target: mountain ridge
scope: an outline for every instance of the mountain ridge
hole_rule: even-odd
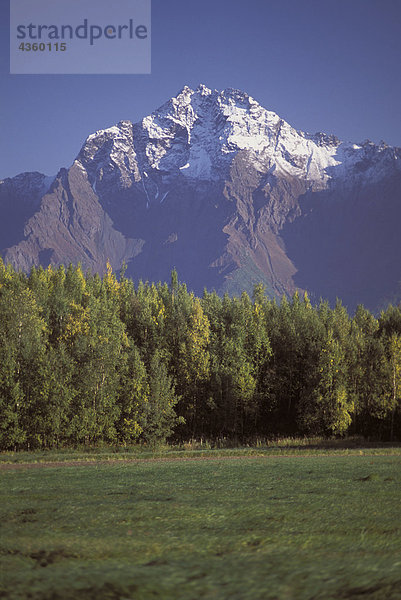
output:
[[[19,191],[16,179],[0,181],[0,216],[12,202],[21,206],[30,198],[31,208],[20,215],[17,243],[5,245],[0,235],[0,246],[4,260],[26,271],[34,264],[81,262],[85,268],[103,272],[108,258],[115,269],[127,262],[127,271],[134,279],[167,280],[172,267],[177,267],[181,278],[198,293],[205,287],[237,293],[262,280],[271,296],[291,294],[297,289],[308,289],[316,298],[341,296],[349,307],[361,302],[373,309],[397,287],[401,254],[395,224],[400,217],[401,183],[401,149],[381,144],[343,142],[334,136],[321,133],[311,134],[296,130],[275,113],[264,108],[245,92],[229,88],[220,92],[201,85],[194,90],[186,86],[174,97],[136,124],[126,120],[88,136],[71,167],[60,171],[38,203],[39,184],[44,185],[44,176],[36,177],[37,192]],[[376,227],[383,219],[382,232]],[[21,240],[21,219],[24,225]]]

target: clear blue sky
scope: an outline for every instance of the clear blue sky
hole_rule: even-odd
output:
[[[9,75],[9,1],[0,0],[0,178],[36,170],[52,176],[61,167],[71,164],[88,134],[124,119],[136,121],[158,107],[186,84],[195,87],[200,83],[219,89],[234,87],[248,92],[265,107],[276,112],[296,128],[312,132],[320,131],[336,134],[339,138],[358,142],[368,138],[376,142],[383,140],[392,145],[401,146],[401,0],[152,0],[152,75]]]

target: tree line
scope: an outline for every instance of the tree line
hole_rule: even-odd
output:
[[[401,307],[390,306],[377,318],[361,305],[351,317],[339,300],[333,309],[325,300],[313,307],[306,293],[302,298],[297,294],[279,303],[266,297],[263,285],[255,285],[252,299],[245,291],[240,297],[219,296],[206,290],[201,298],[188,291],[173,270],[170,283],[140,283],[136,285],[121,272],[118,278],[108,265],[105,276],[83,272],[80,266],[32,268],[28,275],[0,261],[0,450],[42,448],[102,443],[118,444],[147,443],[195,438],[234,438],[241,441],[258,437],[357,434],[382,439],[395,439],[401,436],[399,401],[401,393]]]

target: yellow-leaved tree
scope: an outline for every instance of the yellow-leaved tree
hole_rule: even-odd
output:
[[[353,400],[347,394],[346,367],[344,352],[339,342],[333,335],[333,331],[329,329],[327,333],[327,339],[320,352],[319,366],[320,376],[319,383],[309,399],[304,405],[303,422],[304,429],[310,433],[342,435],[346,433],[351,423],[354,406]]]
[[[199,299],[191,295],[191,310],[179,348],[178,373],[178,378],[182,400],[180,404],[180,410],[193,436],[199,428],[199,422],[202,418],[200,411],[200,406],[204,391],[204,386],[209,374],[209,365],[210,361],[209,350],[210,327],[207,317],[204,313]]]

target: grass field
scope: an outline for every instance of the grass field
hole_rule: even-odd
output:
[[[138,445],[123,447],[97,446],[80,449],[64,448],[51,450],[35,451],[4,452],[0,453],[0,468],[3,464],[48,463],[118,461],[152,459],[195,458],[257,457],[299,455],[304,456],[325,454],[330,455],[359,455],[363,454],[376,455],[401,455],[401,443],[369,442],[360,437],[355,437],[326,439],[321,437],[311,438],[283,438],[275,440],[254,440],[247,446],[239,446],[232,441],[224,439],[212,443],[193,440],[179,445],[167,445],[154,448]]]
[[[6,467],[1,468],[0,598],[44,600],[71,599],[193,600],[300,599],[401,599],[401,457],[399,449],[345,453],[249,456],[239,453],[217,457],[210,451],[210,460],[158,460],[57,466],[10,464],[17,461],[9,454]]]

